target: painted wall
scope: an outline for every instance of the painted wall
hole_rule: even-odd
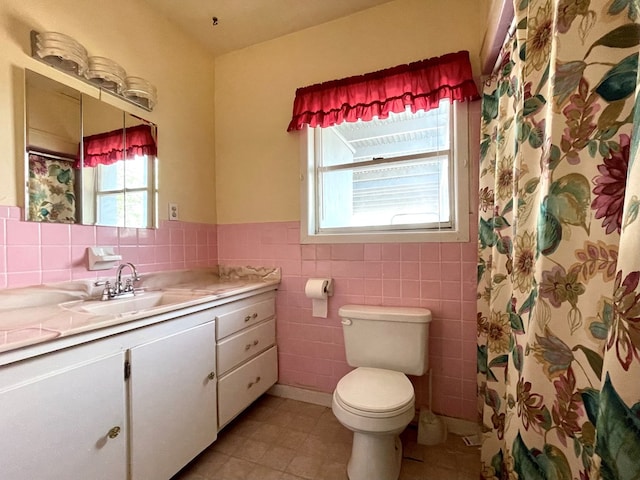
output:
[[[129,75],[145,77],[158,87],[158,106],[150,113],[123,102],[114,102],[133,113],[157,123],[159,130],[159,189],[160,219],[167,218],[167,202],[179,203],[181,219],[191,222],[216,224],[214,149],[214,60],[204,48],[190,39],[167,19],[157,14],[143,0],[114,0],[104,4],[79,0],[3,0],[0,4],[0,116],[0,143],[2,150],[0,157],[0,205],[23,206],[22,180],[23,150],[23,118],[24,67],[55,78],[76,88],[96,94],[96,90],[31,58],[30,31],[56,31],[70,35],[85,46],[89,54],[108,57],[122,65]]]
[[[296,88],[316,83],[368,72],[461,50],[470,51],[474,72],[479,73],[479,52],[484,26],[486,3],[475,0],[457,0],[455,9],[447,2],[436,0],[397,0],[357,14],[222,56],[216,59],[216,179],[218,222],[224,224],[299,220],[299,139],[297,134],[285,132],[290,119]]]

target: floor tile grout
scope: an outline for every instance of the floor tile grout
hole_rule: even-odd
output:
[[[338,422],[329,408],[274,396],[264,395],[238,417],[219,432],[217,440],[171,479],[174,480],[347,480],[346,470],[351,448],[352,433]],[[479,449],[467,447],[459,436],[449,435],[445,443],[433,446],[425,446],[417,443],[417,429],[410,425],[401,436],[404,450],[400,480],[422,480],[426,478],[437,478],[441,480],[477,480],[480,470]]]

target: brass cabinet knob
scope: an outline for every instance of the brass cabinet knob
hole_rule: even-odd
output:
[[[250,315],[247,315],[244,319],[245,322],[247,322],[258,317],[258,314],[256,313],[254,313]]]
[[[247,389],[249,389],[254,385],[260,382],[261,378],[260,376],[257,376],[255,380],[256,381],[250,382],[247,385]]]
[[[215,371],[214,373],[213,371],[209,373],[207,377],[210,380],[214,380],[215,378]]]
[[[111,428],[108,433],[107,436],[111,439],[112,439],[116,438],[119,434],[121,429],[119,426],[114,426],[116,427]]]

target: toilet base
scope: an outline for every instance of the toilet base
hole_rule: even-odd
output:
[[[402,445],[398,434],[375,434],[354,432],[351,458],[348,463],[347,470],[349,480],[397,480],[400,472],[402,456]]]

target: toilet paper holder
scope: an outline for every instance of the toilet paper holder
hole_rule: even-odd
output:
[[[323,290],[328,296],[332,296],[333,294],[333,280],[331,279],[327,279],[323,285]]]

